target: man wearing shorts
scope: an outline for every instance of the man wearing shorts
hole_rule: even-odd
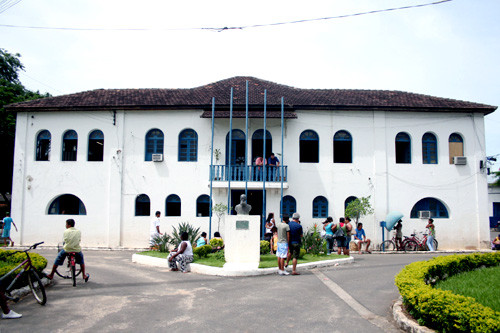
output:
[[[285,260],[288,254],[288,246],[290,238],[290,228],[288,224],[289,222],[289,216],[285,214],[283,216],[282,222],[278,224],[277,228],[278,230],[278,239],[276,255],[278,259],[278,275],[289,275],[289,273],[284,270]]]
[[[287,260],[287,266],[290,259],[292,257],[292,275],[300,275],[300,273],[296,272],[297,261],[299,257],[300,253],[301,242],[301,238],[303,234],[303,229],[299,222],[300,216],[298,213],[293,213],[292,220],[289,224],[290,231],[289,244],[289,254]]]
[[[68,219],[66,222],[66,229],[63,234],[64,246],[62,250],[59,253],[54,263],[51,273],[47,277],[48,279],[52,279],[58,266],[62,266],[66,257],[69,252],[76,252],[75,259],[76,263],[80,265],[83,279],[86,283],[89,278],[89,274],[85,274],[85,269],[84,258],[82,253],[80,244],[81,238],[81,232],[75,228],[75,221],[72,219]]]

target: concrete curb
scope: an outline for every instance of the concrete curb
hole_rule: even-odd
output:
[[[393,306],[393,317],[396,322],[398,327],[406,332],[417,333],[426,333],[435,332],[435,331],[424,326],[419,325],[417,321],[411,317],[410,317],[403,311],[402,297],[400,296]]]
[[[255,276],[277,274],[278,270],[278,267],[250,270],[225,270],[224,268],[209,266],[193,263],[191,263],[191,272],[199,274],[219,276]],[[352,264],[354,261],[353,257],[346,258],[320,261],[302,264],[297,264],[297,270],[310,270],[315,268],[335,266],[348,264]],[[149,266],[169,268],[167,259],[138,254],[132,254],[132,262]]]
[[[12,290],[10,293],[11,296],[15,298],[21,298],[29,294],[31,294],[31,290],[29,286],[27,285],[19,289]],[[41,277],[42,284],[46,287],[52,284],[54,282],[45,277],[43,277],[42,279]]]

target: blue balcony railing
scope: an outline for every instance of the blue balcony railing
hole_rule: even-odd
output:
[[[266,182],[281,182],[282,178],[285,183],[287,180],[287,166],[279,166],[275,167],[271,166],[265,166],[265,171],[263,166],[232,165],[230,169],[228,165],[212,165],[211,168],[212,181],[228,181],[229,179],[232,181],[238,181],[261,182],[264,180],[264,173]]]

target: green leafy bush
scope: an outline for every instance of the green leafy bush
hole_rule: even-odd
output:
[[[208,257],[208,253],[209,255],[212,251],[212,247],[211,246],[207,244],[193,249],[193,253],[199,257],[200,258],[204,257]]]
[[[224,250],[221,250],[213,254],[214,258],[218,259],[216,260],[221,260],[225,261],[225,254]]]
[[[221,239],[216,238],[212,238],[209,242],[212,249],[216,250],[220,250],[223,246],[223,240]]]
[[[0,250],[0,261],[2,261],[2,265],[0,265],[0,276],[5,275],[26,259],[26,254],[22,253],[18,253],[11,255],[8,254],[15,252],[15,250]],[[47,259],[40,255],[36,253],[29,253],[32,263],[32,264],[37,272],[40,273],[44,270],[47,265]],[[3,281],[4,285],[8,285],[12,281],[15,276],[11,276]],[[17,273],[21,270],[19,269],[15,272]]]
[[[456,255],[437,257],[429,261],[417,262],[407,265],[394,279],[409,313],[422,324],[442,332],[453,332],[457,331],[470,332],[497,332],[500,325],[500,313],[478,303],[473,298],[454,294],[449,291],[433,288],[435,283],[457,273],[468,271],[481,267],[488,267],[500,265],[500,252],[464,255]]]
[[[314,226],[310,227],[307,231],[303,236],[302,242],[303,246],[307,253],[318,255],[325,249],[323,245],[325,242],[323,238],[321,238],[320,232],[317,224],[314,224]]]
[[[260,242],[260,253],[261,255],[268,254],[270,251],[270,243],[268,241],[262,240]]]
[[[303,258],[307,252],[306,251],[305,249],[301,248],[300,250],[299,259],[303,259]]]
[[[173,229],[172,238],[170,244],[171,244],[176,247],[179,245],[181,241],[180,236],[184,231],[188,233],[188,239],[192,245],[193,246],[195,245],[200,235],[200,231],[199,233],[200,228],[195,228],[188,223],[187,222],[183,222],[179,224],[177,228],[174,225]]]
[[[153,247],[158,249],[158,251],[163,252],[169,252],[168,247],[172,240],[171,236],[165,233],[161,235],[159,235],[159,234],[153,237],[151,244]]]

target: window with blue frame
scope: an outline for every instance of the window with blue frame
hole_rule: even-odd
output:
[[[345,201],[345,203],[344,208],[346,209],[349,203],[357,199],[357,197],[353,196],[349,196]]]
[[[257,129],[252,136],[252,162],[254,163],[257,157],[263,157],[264,153],[264,129]],[[265,147],[266,153],[265,159],[267,159],[273,151],[272,148],[272,136],[270,132],[266,129],[266,143]]]
[[[407,133],[401,132],[396,135],[395,146],[396,163],[401,164],[410,164],[411,162],[411,141],[410,137]]]
[[[410,214],[410,218],[419,218],[419,211],[431,211],[431,218],[449,218],[449,214],[447,209],[443,203],[439,200],[434,198],[424,198],[417,202],[413,207]]]
[[[457,133],[452,133],[449,138],[449,159],[450,164],[454,164],[454,157],[457,156],[464,156],[464,150],[463,139],[461,135]]]
[[[327,218],[328,216],[328,201],[325,197],[321,196],[317,196],[313,201],[313,218]]]
[[[335,133],[333,141],[334,141],[333,148],[334,163],[352,163],[352,136],[346,131],[342,130]]]
[[[70,194],[65,194],[59,196],[50,203],[48,213],[50,215],[86,215],[86,210],[85,206],[81,200],[77,196]]]
[[[198,161],[197,160],[198,136],[195,130],[189,129],[184,129],[179,135],[178,157],[178,161],[194,162]]]
[[[103,161],[104,138],[104,135],[102,131],[98,130],[95,130],[90,133],[89,137],[88,148],[88,161]]]
[[[163,154],[164,144],[164,135],[162,131],[158,129],[152,129],[147,132],[145,140],[146,144],[145,151],[145,161],[152,161],[152,154]]]
[[[63,137],[62,156],[62,161],[76,161],[77,159],[77,154],[78,136],[75,130],[69,130],[64,133]]]
[[[229,152],[231,152],[231,165],[238,165],[245,164],[245,147],[246,137],[245,133],[241,130],[237,129],[233,129],[231,137],[232,145],[232,149],[229,149],[229,132],[226,136],[226,165],[229,165]]]
[[[315,131],[311,130],[306,130],[301,133],[299,140],[299,161],[302,163],[319,163],[319,136]]]
[[[284,196],[282,200],[282,205],[283,209],[282,211],[282,215],[287,214],[290,218],[291,220],[293,213],[297,212],[296,211],[296,201],[292,196],[286,195],[288,196]]]
[[[196,213],[198,217],[206,217],[210,216],[210,197],[207,195],[201,195],[197,198],[196,205]]]
[[[48,130],[44,130],[39,133],[37,137],[36,150],[36,161],[49,161],[50,152],[51,144],[51,135],[49,131]]]
[[[181,216],[181,200],[179,196],[175,194],[170,194],[166,199],[165,217],[166,216]]]
[[[423,164],[436,164],[438,163],[437,152],[437,139],[435,135],[431,133],[425,133],[423,137],[422,138],[422,148]]]
[[[135,204],[135,216],[150,216],[150,198],[145,194],[141,194],[136,197]]]

